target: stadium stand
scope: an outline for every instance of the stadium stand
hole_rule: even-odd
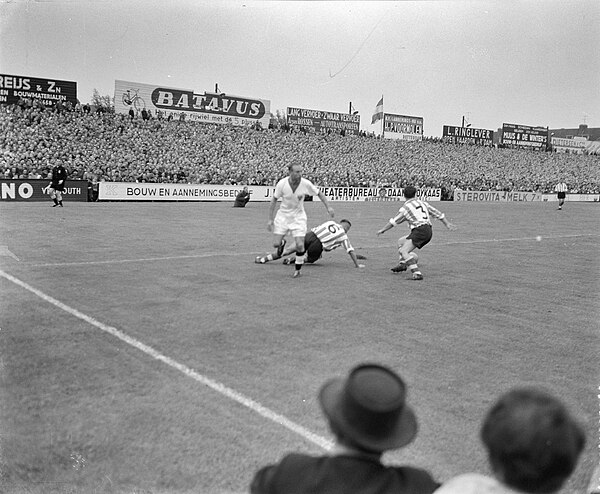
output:
[[[174,119],[133,119],[113,113],[84,111],[80,108],[47,110],[42,107],[13,105],[0,108],[0,171],[2,178],[46,178],[57,159],[62,159],[72,178],[95,182],[106,181],[257,185],[273,185],[290,162],[299,160],[304,163],[306,177],[323,186],[402,186],[413,184],[422,187],[441,187],[445,198],[450,197],[454,189],[469,190],[532,191],[549,193],[560,179],[568,183],[571,193],[600,193],[600,156],[574,155],[443,143],[438,139],[410,142],[333,134],[319,135],[275,129],[264,130],[242,127],[208,125]]]

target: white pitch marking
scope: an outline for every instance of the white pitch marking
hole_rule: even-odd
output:
[[[93,261],[79,261],[73,262],[53,263],[31,264],[27,264],[28,267],[42,267],[88,265],[109,264],[130,263],[141,262],[174,260],[204,258],[220,256],[239,256],[241,253],[210,252],[212,253],[207,253],[192,255],[171,256],[165,257],[142,258],[128,259],[120,259]],[[254,253],[250,253],[251,256]]]
[[[9,250],[7,246],[0,246],[0,256],[8,256],[16,260],[16,261],[20,261],[20,259],[13,253]]]
[[[209,378],[180,363],[149,346],[113,327],[102,323],[91,317],[61,302],[0,269],[0,276],[29,291],[49,303],[103,331],[117,338],[150,356],[168,365],[200,383],[237,402],[264,417],[288,429],[320,447],[329,451],[333,446],[332,442],[312,432],[298,424],[219,382]]]
[[[211,252],[202,254],[160,257],[145,258],[121,259],[90,261],[82,261],[55,263],[25,264],[29,267],[75,266],[82,265],[91,265],[112,264],[141,262],[162,261],[185,259],[193,259],[230,256],[239,256],[243,254],[237,252]],[[441,246],[450,245],[486,243],[511,242],[517,241],[536,240],[536,237],[523,237],[519,238],[489,239],[442,242],[438,242],[434,243]],[[598,237],[600,234],[571,234],[573,235],[544,236],[545,240],[568,238],[589,237]],[[381,245],[359,246],[358,248],[362,250],[369,249],[389,249],[389,244]],[[264,253],[264,251],[259,252],[251,252],[243,253],[251,257],[252,255]]]
[[[510,242],[518,241],[537,240],[537,236],[533,237],[510,238],[498,239],[484,239],[480,240],[460,241],[454,241],[439,243],[437,244],[442,245],[466,244],[487,243]],[[600,234],[573,234],[569,235],[549,236],[542,237],[547,240],[567,238],[590,237],[595,237],[600,236]]]

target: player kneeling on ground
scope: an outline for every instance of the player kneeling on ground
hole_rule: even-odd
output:
[[[323,251],[331,251],[343,245],[353,262],[356,268],[364,268],[364,265],[358,263],[358,259],[365,259],[365,257],[355,254],[354,249],[350,243],[347,234],[351,226],[350,220],[344,219],[338,223],[332,220],[327,221],[320,225],[311,229],[305,237],[304,242],[305,253],[304,256],[304,262],[309,263],[313,263],[322,257]],[[284,249],[282,253],[276,252],[263,257],[256,257],[255,262],[261,264],[288,256],[296,252],[296,245]],[[296,258],[294,257],[284,259],[283,264],[295,264]]]

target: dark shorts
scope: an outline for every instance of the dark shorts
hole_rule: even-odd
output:
[[[318,260],[322,256],[323,248],[322,244],[314,232],[310,231],[306,234],[304,243],[307,256],[306,263],[313,263]]]
[[[565,199],[566,195],[566,192],[557,192],[557,198],[560,199]]]
[[[432,237],[432,229],[431,225],[422,225],[411,230],[410,234],[406,237],[410,239],[416,247],[420,249],[428,243],[429,243]]]
[[[50,187],[56,191],[64,192],[64,183],[62,184],[60,184],[52,182]]]

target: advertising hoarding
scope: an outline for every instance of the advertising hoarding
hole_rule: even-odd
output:
[[[548,142],[548,129],[545,127],[536,127],[514,124],[503,123],[501,139],[501,143],[506,146],[516,148],[546,151]]]
[[[99,182],[99,200],[104,201],[201,201],[233,202],[236,196],[242,189],[242,185],[181,184],[164,183]],[[390,187],[324,187],[318,188],[328,201],[341,202],[404,201],[403,189]],[[247,185],[250,196],[250,204],[254,202],[270,202],[276,188],[272,186]],[[423,188],[417,190],[417,197],[429,201],[441,201],[441,188]],[[318,197],[314,197],[313,201],[319,201]]]
[[[415,141],[420,141],[423,137],[423,117],[399,115],[384,113],[383,134],[384,138],[393,139]]]
[[[115,113],[127,114],[131,108],[137,113],[145,108],[155,118],[161,115],[167,118],[171,115],[174,119],[196,121],[205,123],[226,124],[241,126],[251,126],[259,122],[264,129],[268,128],[270,117],[270,101],[268,100],[231,95],[223,93],[215,93],[205,92],[200,94],[188,89],[178,89],[156,85],[118,80],[115,80]]]
[[[345,113],[338,113],[307,109],[301,108],[287,107],[287,123],[291,126],[306,127],[311,128],[318,133],[325,133],[329,131],[335,132],[339,132],[343,131],[347,134],[359,135],[360,129],[360,115],[353,115]]]
[[[458,189],[454,189],[454,201],[473,202],[538,202],[542,200],[542,194],[538,192],[508,191],[466,191]]]
[[[0,74],[0,104],[17,104],[21,98],[25,99],[29,98],[41,101],[45,106],[52,107],[58,102],[64,103],[69,102],[74,106],[77,104],[77,83],[73,81],[66,81],[48,78],[38,78],[16,75]]]
[[[579,154],[583,154],[586,149],[587,143],[587,139],[583,138],[569,138],[551,137],[551,146],[554,151],[561,153]]]
[[[50,201],[49,190],[50,180],[46,179],[0,179],[0,201]],[[65,183],[65,191],[62,193],[66,201],[71,201],[88,202],[88,182],[83,180],[67,180]]]
[[[493,131],[485,129],[479,129],[468,127],[452,126],[444,125],[442,136],[446,142],[450,142],[456,144],[467,144],[489,146],[493,146]]]

